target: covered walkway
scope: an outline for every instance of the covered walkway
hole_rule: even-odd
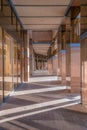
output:
[[[0,130],[87,130],[87,10],[87,0],[0,0]]]
[[[53,77],[54,81],[51,81],[52,77],[52,76],[47,77],[46,80],[47,81],[41,80],[44,79],[44,75],[38,83],[38,81],[36,81],[35,77],[31,78],[34,80],[30,83],[24,83],[19,86],[11,95],[0,107],[0,130],[16,130],[14,129],[21,130],[87,130],[87,114],[86,107],[81,106],[80,102],[80,95],[75,93],[72,93],[71,95],[69,88],[68,88],[65,86],[58,84],[57,78],[56,80],[54,75]],[[35,82],[34,81],[35,78]]]

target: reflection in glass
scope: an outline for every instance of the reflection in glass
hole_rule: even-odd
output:
[[[13,77],[14,87],[17,87],[17,44],[15,40],[14,41],[14,50],[13,48],[14,52],[13,56],[14,55],[13,61],[14,59],[13,64],[13,71],[14,79]]]
[[[2,102],[3,98],[3,65],[2,52],[2,29],[0,27],[0,102]]]
[[[17,59],[18,63],[18,83],[22,82],[21,81],[21,65],[20,67],[21,63],[21,47],[19,43],[18,45],[17,53],[17,57],[18,61]]]
[[[0,1],[0,11],[1,9],[1,0]]]
[[[22,55],[22,81],[24,81],[24,45],[22,43],[22,51],[21,49]]]
[[[83,33],[87,32],[87,10],[86,12],[87,8],[87,0],[80,0],[81,4],[81,34],[85,34]]]
[[[13,53],[12,49],[13,51],[13,46],[12,39],[5,31],[4,33],[4,97],[8,96],[10,93],[10,92],[13,88],[13,83],[12,85],[13,77],[13,66],[12,68],[13,62]]]

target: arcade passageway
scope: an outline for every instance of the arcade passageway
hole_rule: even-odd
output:
[[[87,130],[87,10],[87,0],[20,0],[0,0],[0,130],[57,130]]]
[[[57,77],[55,76],[42,76],[38,77],[34,76],[36,77],[31,78],[31,83],[24,83],[17,88],[15,92],[11,94],[11,98],[10,96],[5,103],[0,107],[0,129],[5,130],[16,130],[14,129],[21,130],[63,130],[61,129],[68,130],[74,130],[72,129],[81,130],[86,130],[87,128],[87,117],[85,112],[86,110],[86,108],[81,106],[80,101],[80,96],[77,92],[77,94],[73,93],[72,94],[68,91],[70,91],[70,88],[65,86],[60,86],[62,85],[58,84]],[[37,72],[39,76],[39,73],[42,74],[40,73],[42,72]],[[38,79],[39,77],[39,81],[38,83]],[[44,80],[45,78],[46,80],[46,81]]]

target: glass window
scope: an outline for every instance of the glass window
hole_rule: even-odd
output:
[[[17,30],[20,37],[20,33],[21,27],[19,22],[17,22]]]
[[[24,45],[22,45],[22,79],[24,82]]]
[[[2,102],[3,98],[3,63],[2,52],[3,54],[2,47],[2,29],[0,27],[0,102]]]
[[[13,61],[14,59],[13,64],[13,70],[14,76],[13,80],[14,84],[14,87],[17,87],[17,81],[18,83],[17,78],[17,43],[14,39],[14,55],[13,53],[14,56]]]
[[[5,16],[11,16],[11,9],[9,5],[7,0],[3,0],[3,12]]]
[[[20,53],[21,60],[20,58],[21,62],[20,60],[21,64],[20,62],[21,65],[20,67],[21,71],[20,77],[21,75],[20,79],[21,77],[21,82],[24,81],[24,53],[23,42],[20,46],[20,50],[21,54]]]
[[[6,19],[8,19],[8,20],[11,24],[11,9],[9,5],[7,0],[3,0],[3,13],[5,17],[6,15]]]
[[[16,31],[16,17],[14,13],[13,14],[13,25]]]
[[[18,46],[18,51],[17,55],[18,61],[17,59],[18,63],[18,83],[22,82],[21,81],[21,48],[19,43]]]
[[[0,1],[0,11],[1,9],[1,0]]]
[[[13,57],[13,50],[12,52],[13,48],[12,39],[5,31],[4,34],[4,97],[8,96],[13,88],[13,81],[12,83],[13,79],[13,60],[12,55]]]

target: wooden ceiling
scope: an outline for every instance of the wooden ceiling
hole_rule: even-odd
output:
[[[36,54],[47,55],[48,47],[49,49],[50,45],[49,43],[35,43],[37,44],[33,44],[33,47]]]
[[[58,29],[58,27],[62,20],[64,16],[68,6],[69,5],[71,0],[20,0],[22,1],[18,0],[13,0],[13,3],[20,18],[20,20],[21,20],[24,27],[24,29],[39,30],[37,29],[45,30],[43,29],[47,30],[50,29],[48,30]]]
[[[32,32],[37,30],[38,32],[39,30],[46,31],[51,30],[53,32],[57,31],[59,26],[64,18],[65,15],[69,5],[70,5],[70,4],[72,0],[11,0],[14,6],[21,21],[23,25],[24,29],[31,30],[32,30]],[[42,54],[46,55],[47,53],[48,47],[49,49],[49,44],[43,44],[45,45],[41,44],[37,45],[38,44],[34,44],[33,46],[36,53]],[[46,40],[44,37],[44,41]],[[32,40],[34,40],[33,38]],[[38,42],[38,39],[37,40]]]

